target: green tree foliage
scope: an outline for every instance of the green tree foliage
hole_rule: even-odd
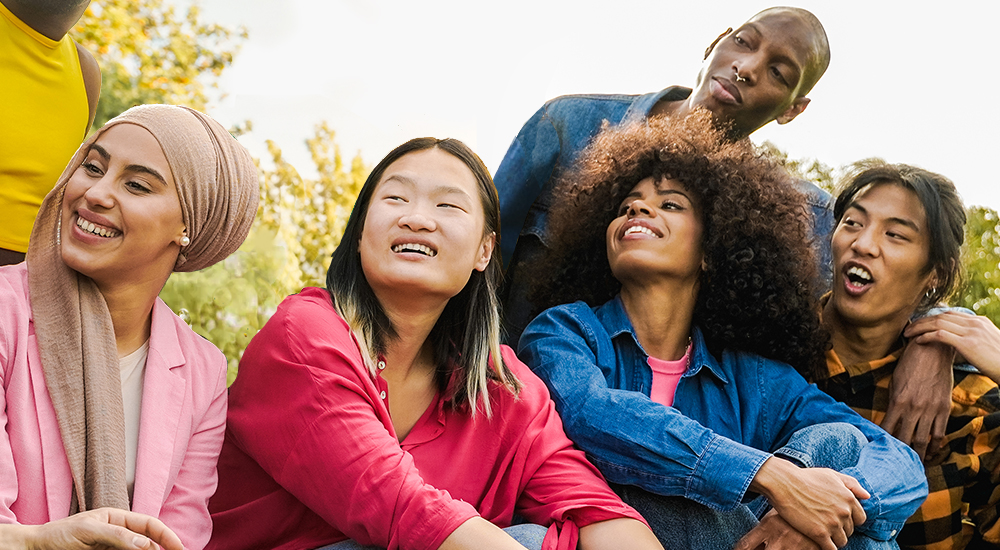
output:
[[[357,196],[369,172],[359,155],[354,158],[349,169],[345,170],[343,158],[333,132],[325,122],[315,127],[315,135],[306,141],[319,177],[314,180],[303,178],[294,167],[285,160],[279,147],[272,141],[267,142],[275,169],[262,171],[262,198],[267,194],[262,203],[258,223],[268,231],[275,234],[295,259],[295,271],[284,273],[281,279],[289,284],[288,293],[296,292],[305,286],[325,286],[325,276],[331,254],[338,244]]]
[[[325,275],[330,256],[338,244],[358,193],[369,171],[358,154],[347,170],[332,130],[324,123],[317,126],[313,137],[307,141],[318,175],[316,179],[305,178],[284,158],[281,149],[272,142],[268,142],[273,168],[260,169],[261,202],[255,223],[246,242],[235,254],[221,263],[198,272],[172,274],[160,295],[168,305],[191,325],[194,330],[218,346],[226,355],[229,366],[229,384],[235,379],[239,359],[250,340],[274,312],[281,300],[307,286],[325,286]]]
[[[175,7],[164,0],[95,0],[71,33],[75,40],[95,55],[102,72],[102,88],[94,127],[99,128],[108,120],[134,105],[149,103],[166,103],[187,106],[204,111],[209,100],[208,90],[217,88],[217,79],[233,59],[247,33],[244,28],[234,29],[201,22],[198,4],[191,5],[184,13],[177,13]]]
[[[783,151],[770,141],[766,141],[758,147],[779,161],[792,175],[812,182],[828,192],[833,193],[838,174],[837,170],[816,159],[792,159]]]
[[[995,210],[980,206],[968,208],[965,241],[962,260],[965,277],[964,284],[954,300],[955,304],[971,309],[978,314],[988,317],[1000,327],[1000,217]]]

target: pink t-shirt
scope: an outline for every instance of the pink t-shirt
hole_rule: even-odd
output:
[[[401,443],[397,439],[388,411],[389,388],[381,375],[372,376],[364,365],[356,342],[344,321],[336,314],[327,291],[313,288],[286,299],[248,346],[231,392],[226,438],[219,464],[219,488],[209,504],[215,525],[209,549],[269,548],[288,549],[314,548],[350,538],[362,544],[390,549],[436,550],[450,533],[467,519],[478,515],[505,528],[516,514],[536,524],[550,525],[543,549],[576,549],[578,528],[598,521],[623,517],[642,518],[607,487],[600,474],[569,441],[544,384],[504,345],[502,358],[524,385],[518,399],[495,383],[489,389],[495,415],[472,418],[465,408],[456,409],[439,395]]]
[[[683,357],[675,361],[667,361],[650,356],[647,361],[652,370],[652,385],[650,395],[651,400],[666,406],[672,406],[677,384],[689,365],[692,346],[689,344]]]

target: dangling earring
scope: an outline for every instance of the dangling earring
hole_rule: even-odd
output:
[[[188,246],[190,243],[190,238],[186,235],[185,235],[181,238],[180,242],[180,246],[184,247]]]

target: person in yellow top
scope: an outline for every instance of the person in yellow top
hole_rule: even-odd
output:
[[[91,0],[0,0],[0,94],[0,105],[4,106],[0,124],[0,208],[4,219],[0,226],[0,265],[18,263],[24,259],[33,222],[44,197],[54,186],[67,163],[84,139],[95,117],[101,82],[100,70],[92,54],[74,42],[67,34],[89,6]]]

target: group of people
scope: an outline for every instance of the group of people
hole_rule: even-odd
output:
[[[228,391],[222,354],[183,323],[157,296],[172,271],[195,271],[220,261],[240,247],[257,212],[259,179],[250,154],[212,118],[191,109],[160,105],[136,106],[102,126],[79,147],[38,209],[22,261],[14,247],[0,271],[0,549],[9,548],[556,549],[1000,548],[1000,332],[988,319],[944,305],[958,281],[966,213],[952,181],[918,167],[870,160],[856,164],[834,196],[791,175],[745,138],[767,122],[787,123],[802,113],[831,56],[824,29],[811,12],[771,7],[713,41],[695,85],[641,96],[565,96],[546,103],[516,136],[494,179],[474,151],[455,139],[414,138],[388,153],[365,182],[328,271],[326,288],[310,288],[287,298],[248,346]],[[29,1],[0,0],[0,20],[48,49],[66,34],[35,26]]]

